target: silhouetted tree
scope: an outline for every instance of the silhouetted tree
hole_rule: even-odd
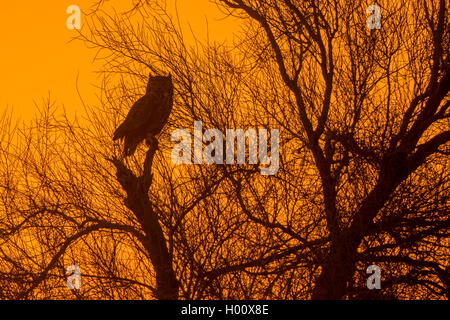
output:
[[[99,51],[97,57],[105,63],[98,105],[84,105],[84,118],[73,118],[47,100],[33,123],[15,125],[7,112],[2,118],[0,136],[0,225],[0,298],[156,299],[444,299],[449,297],[449,117],[449,40],[448,5],[445,1],[378,1],[382,11],[382,27],[378,30],[367,30],[366,1],[216,0],[217,4],[231,15],[241,18],[243,31],[236,36],[233,45],[199,41],[188,46],[180,29],[159,1],[138,1],[129,13],[110,15],[102,9],[102,1],[86,22],[80,38]],[[202,121],[204,129],[249,128],[280,128],[280,168],[275,176],[261,176],[258,165],[174,165],[171,160],[171,131],[180,128],[192,128],[194,119]],[[133,103],[144,93],[149,69],[154,75],[171,73],[174,85],[173,112],[156,145],[140,146],[132,157],[119,161],[120,145],[111,141],[112,134]],[[65,271],[68,265],[79,265],[82,272],[82,290],[68,291]],[[373,263],[381,267],[381,291],[366,289],[366,268]]]

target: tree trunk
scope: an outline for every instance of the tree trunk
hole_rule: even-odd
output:
[[[174,271],[172,263],[172,258],[169,252],[161,225],[159,224],[157,215],[148,196],[148,191],[152,181],[151,168],[154,154],[157,148],[157,144],[155,141],[147,152],[142,176],[138,177],[120,161],[116,159],[112,160],[117,169],[117,178],[120,183],[127,194],[125,201],[125,205],[132,211],[137,218],[145,234],[145,239],[140,240],[147,251],[156,274],[156,297],[161,300],[174,300],[178,299],[178,294],[179,284]]]
[[[357,250],[372,223],[374,218],[384,205],[394,190],[408,175],[411,170],[405,162],[401,170],[392,164],[398,157],[389,157],[385,161],[381,169],[379,181],[372,191],[362,203],[359,209],[355,214],[354,218],[350,226],[342,231],[332,239],[329,255],[322,267],[322,271],[317,281],[312,297],[312,299],[327,300],[343,299],[347,292],[348,286],[352,279],[354,273],[357,260]]]

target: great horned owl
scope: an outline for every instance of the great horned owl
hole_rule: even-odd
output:
[[[144,140],[152,136],[155,136],[160,133],[166,123],[172,109],[173,101],[173,85],[171,75],[167,76],[154,76],[150,75],[147,87],[146,94],[133,104],[124,122],[118,127],[114,133],[113,140],[124,139],[124,157],[133,155],[138,145]]]

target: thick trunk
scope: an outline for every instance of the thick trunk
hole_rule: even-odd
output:
[[[366,234],[376,215],[382,208],[400,182],[406,178],[408,174],[408,170],[399,170],[393,166],[390,159],[382,169],[380,180],[370,194],[362,203],[349,228],[341,231],[339,235],[335,236],[331,242],[330,253],[322,267],[322,271],[316,283],[312,297],[312,299],[324,299],[328,300],[340,299],[344,298],[347,293],[348,285],[351,281],[355,270],[357,255],[357,250],[362,240]]]
[[[172,262],[166,243],[166,240],[151,203],[148,198],[147,192],[138,191],[131,197],[127,197],[127,206],[131,209],[138,219],[146,235],[146,241],[143,243],[148,253],[156,274],[156,294],[158,299],[165,300],[176,300],[178,297],[178,283],[173,269]]]
[[[156,298],[163,300],[173,300],[178,299],[178,293],[179,285],[172,264],[172,259],[167,246],[163,231],[159,223],[157,215],[148,196],[148,191],[152,181],[151,168],[154,154],[158,145],[154,143],[147,153],[142,176],[138,177],[120,161],[116,159],[112,160],[117,169],[117,176],[118,180],[127,194],[125,201],[125,205],[132,211],[138,220],[145,234],[145,239],[140,239],[148,254],[155,271],[156,277]]]
[[[317,280],[313,294],[311,299],[324,300],[332,300],[341,299],[346,295],[348,286],[354,273],[356,258],[357,247],[359,246],[360,240],[356,239],[351,239],[348,234],[340,237],[334,241],[330,250],[330,254],[327,260],[323,266],[321,274]]]

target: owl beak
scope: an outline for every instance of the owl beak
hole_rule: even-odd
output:
[[[171,81],[172,78],[171,73],[169,71],[168,77]]]

